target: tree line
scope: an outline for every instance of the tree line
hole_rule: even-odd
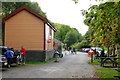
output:
[[[62,42],[66,44],[67,44],[68,48],[69,47],[78,42],[81,42],[83,38],[83,37],[78,31],[76,28],[72,28],[68,25],[56,23],[53,24],[56,29],[57,29],[57,32],[55,32],[55,38],[56,38]]]
[[[24,5],[28,7],[29,8],[30,8],[36,12],[37,13],[45,17],[46,17],[46,13],[41,10],[41,8],[40,8],[38,3],[36,2],[2,2],[2,17],[4,17],[11,13],[17,9]]]
[[[98,46],[104,48],[108,48],[108,53],[111,48],[113,50],[113,54],[115,54],[115,47],[118,47],[120,44],[120,11],[119,13],[120,6],[120,2],[104,2],[106,3],[102,3],[98,5],[94,5],[92,6],[87,10],[82,10],[82,14],[84,15],[86,19],[85,18],[84,22],[88,27],[89,25],[89,30],[87,32],[85,36],[85,38],[90,44],[88,45],[94,46]]]

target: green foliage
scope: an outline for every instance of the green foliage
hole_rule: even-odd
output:
[[[60,62],[56,60],[53,62],[58,63]]]
[[[65,37],[67,33],[71,30],[70,26],[62,24],[56,23],[54,23],[54,25],[57,30],[57,32],[55,32],[55,38],[59,39],[60,41],[64,42]]]
[[[119,19],[120,21],[120,15],[119,11],[120,7],[120,2],[108,2],[98,5],[91,6],[88,11],[84,10],[82,10],[82,14],[87,18],[84,21],[85,24],[89,26],[89,30],[86,34],[85,36],[87,36],[87,38],[91,43],[92,45],[97,46],[108,47],[113,46],[117,44],[120,44],[120,42],[117,40],[120,40],[119,36],[120,38],[120,36],[118,32],[119,32],[120,26],[117,24],[120,24]]]
[[[72,0],[76,3],[75,4],[79,2],[79,0]]]
[[[62,49],[62,45],[58,45],[58,49],[61,50]]]
[[[70,46],[75,43],[76,43],[78,39],[77,40],[77,36],[75,32],[73,31],[71,31],[67,33],[65,38],[64,42],[67,43],[68,46]]]
[[[68,46],[70,46],[75,43],[78,42],[82,41],[83,37],[82,36],[78,31],[76,28],[71,28],[70,26],[62,24],[56,23],[54,23],[54,25],[57,30],[57,32],[55,32],[55,38],[56,38],[65,43],[67,43]]]
[[[2,13],[3,15],[2,16],[4,17],[9,14],[11,13],[20,7],[24,5],[28,7],[29,8],[30,8],[39,14],[43,15],[42,16],[46,17],[46,14],[42,11],[37,2],[2,2]]]
[[[85,40],[83,40],[80,42],[73,44],[72,47],[74,47],[78,49],[86,47],[90,47],[90,45],[88,41],[84,39]]]

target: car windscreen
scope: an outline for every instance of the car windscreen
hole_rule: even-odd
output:
[[[6,48],[0,48],[0,54],[4,54],[8,49]]]

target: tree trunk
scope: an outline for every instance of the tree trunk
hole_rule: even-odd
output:
[[[115,45],[113,45],[113,55],[115,55]]]
[[[108,47],[108,58],[110,54],[109,49],[109,45]]]
[[[93,62],[93,54],[91,54],[91,62]]]

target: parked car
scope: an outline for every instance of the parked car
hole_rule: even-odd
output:
[[[0,46],[0,66],[2,67],[6,67],[7,65],[7,60],[5,52],[10,48],[5,46]],[[19,65],[19,63],[20,65],[22,60],[21,55],[19,51],[15,51],[15,52],[11,61],[11,64],[15,63]]]
[[[100,56],[101,52],[103,49],[98,47],[91,47],[89,51],[88,50],[88,55],[92,54],[94,52],[92,51],[96,49],[96,53],[95,56]]]
[[[22,53],[21,55],[20,51],[15,51],[14,55],[12,59],[12,63],[16,63],[16,64],[20,65],[23,60],[22,59]]]
[[[85,52],[89,52],[90,48],[85,48],[84,52],[85,50]]]
[[[82,52],[85,52],[85,48],[82,48]]]
[[[93,50],[97,49],[95,50],[100,54],[103,49],[98,47],[91,47],[92,51]]]
[[[0,67],[6,67],[7,65],[7,59],[5,54],[4,54],[9,48],[4,46],[0,46]]]

